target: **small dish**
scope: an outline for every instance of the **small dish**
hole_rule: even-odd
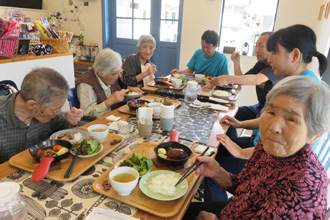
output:
[[[176,190],[174,195],[172,196],[168,196],[157,193],[155,193],[149,190],[147,186],[149,182],[152,178],[161,174],[172,174],[179,180],[181,177],[181,175],[175,172],[166,170],[155,170],[157,171],[152,171],[146,174],[140,179],[139,186],[140,190],[147,196],[153,199],[163,201],[170,201],[178,199],[185,195],[188,190],[188,183],[186,179],[176,186]]]
[[[145,100],[131,100],[127,102],[127,104],[130,110],[135,111],[140,107],[146,107],[148,105],[149,101]]]
[[[218,90],[213,90],[209,93],[213,94],[211,95],[219,98],[229,98],[230,93],[226,91]]]
[[[138,98],[143,94],[141,93],[132,94],[128,93],[128,94],[124,96],[126,100],[128,100],[132,98]]]
[[[88,158],[93,157],[99,154],[103,151],[103,146],[104,145],[100,144],[100,149],[97,153],[90,155],[78,155],[79,158]],[[72,150],[71,148],[70,153],[74,156],[75,155]]]

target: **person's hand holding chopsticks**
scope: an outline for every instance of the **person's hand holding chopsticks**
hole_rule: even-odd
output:
[[[205,177],[210,177],[214,179],[221,186],[224,188],[231,187],[232,183],[230,173],[229,173],[219,165],[219,164],[214,158],[206,156],[195,156],[192,160],[192,165],[197,159],[200,163],[204,163],[198,167],[195,171],[196,175],[202,175]]]

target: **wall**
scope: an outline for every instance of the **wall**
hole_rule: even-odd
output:
[[[78,35],[82,34],[84,37],[84,44],[89,45],[94,45],[94,42],[98,44],[100,49],[104,48],[103,47],[102,40],[102,15],[101,6],[102,0],[85,0],[87,1],[79,0],[73,0],[73,4],[70,6],[68,0],[43,0],[43,9],[48,11],[49,15],[59,11],[62,15],[63,19],[65,19],[68,21],[63,21],[63,29],[74,33],[74,35]],[[84,2],[88,2],[88,6],[84,6]]]

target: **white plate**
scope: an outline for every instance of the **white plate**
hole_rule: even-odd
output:
[[[103,149],[103,145],[101,143],[100,147],[101,146],[100,150],[96,153],[91,155],[78,155],[79,158],[89,158],[97,155],[101,153]],[[75,155],[71,149],[70,153],[74,156]]]
[[[154,177],[161,174],[174,174],[174,176],[178,178],[178,181],[181,177],[181,175],[175,172],[166,170],[155,170],[157,171],[152,171],[146,174],[140,179],[139,186],[141,191],[147,196],[156,200],[165,201],[170,201],[178,199],[185,195],[188,190],[188,183],[186,179],[183,181],[177,186],[176,187],[176,191],[174,195],[172,196],[167,196],[157,193],[152,192],[148,189],[147,185],[150,180]]]
[[[214,96],[220,98],[229,98],[230,93],[226,91],[220,90],[213,90],[209,92],[213,95],[211,96]],[[222,94],[216,94],[220,92]]]
[[[61,130],[56,132],[51,135],[49,139],[56,139],[57,136],[61,134],[69,132],[74,135],[75,134],[79,133],[83,136],[82,137],[79,141],[76,142],[72,140],[69,140],[70,143],[74,144],[79,143],[84,139],[88,138],[88,134],[84,131],[79,129],[64,129],[66,130]]]

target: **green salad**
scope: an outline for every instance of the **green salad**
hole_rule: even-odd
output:
[[[99,152],[101,148],[101,145],[99,140],[92,140],[84,139],[81,143],[81,144],[72,148],[73,153],[76,154],[78,150],[79,151],[79,155],[91,155],[95,154]]]
[[[151,168],[153,165],[153,164],[152,160],[147,158],[146,156],[138,153],[134,153],[131,158],[127,159],[126,159],[119,164],[119,167],[123,166],[127,166],[132,167],[138,171],[140,176],[142,176],[148,172]]]

